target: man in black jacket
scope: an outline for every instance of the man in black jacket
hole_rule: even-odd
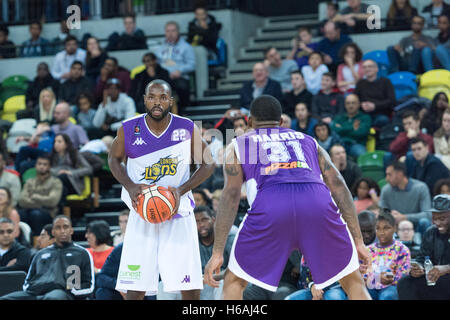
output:
[[[115,32],[109,36],[106,51],[124,50],[128,50],[147,49],[146,37],[143,31],[136,27],[136,16],[133,14],[127,14],[123,20],[125,32],[120,35],[116,32]]]
[[[27,248],[18,243],[15,239],[13,235],[14,229],[14,223],[11,219],[7,218],[0,218],[0,271],[23,271],[27,272],[30,264],[31,256],[31,251]]]
[[[50,86],[58,99],[59,88],[60,84],[58,80],[54,79],[49,70],[48,64],[44,62],[40,62],[37,67],[37,74],[33,81],[29,85],[26,92],[25,97],[26,95],[26,101],[27,109],[33,111],[34,107],[39,105],[39,96],[42,89],[49,87]]]
[[[446,300],[450,300],[450,195],[445,194],[441,194],[434,197],[433,201],[432,216],[433,226],[427,229],[423,236],[420,252],[416,258],[416,261],[412,261],[410,275],[402,278],[398,283],[397,288],[400,300],[419,300],[430,299],[437,300],[441,299]],[[434,286],[427,285],[423,264],[427,255],[432,262],[434,267],[429,272],[427,276],[430,281],[435,282]]]
[[[200,45],[205,47],[208,51],[208,59],[212,60],[216,59],[217,51],[216,45],[219,37],[219,32],[222,26],[221,23],[217,22],[214,16],[208,14],[206,7],[202,6],[197,6],[195,9],[195,18],[189,23],[188,28],[188,33],[187,42],[193,46]]]
[[[413,154],[414,160],[411,160],[412,164],[412,170],[411,177],[418,180],[422,181],[427,184],[431,196],[434,189],[434,185],[438,180],[450,177],[449,169],[444,165],[442,161],[433,154],[429,152],[428,143],[424,139],[420,137],[411,139],[411,149]]]
[[[82,93],[86,93],[93,96],[93,85],[89,79],[83,75],[83,63],[80,61],[74,61],[71,66],[69,78],[60,86],[59,93],[59,100],[67,102],[70,106],[78,104],[78,96]]]
[[[72,243],[72,238],[73,230],[71,222],[68,217],[60,215],[54,218],[53,223],[52,233],[55,238],[55,243],[48,247],[39,251],[34,258],[29,270],[23,286],[23,291],[19,291],[11,293],[0,298],[0,300],[66,300],[81,299],[89,297],[93,293],[94,287],[94,269],[92,257],[87,250],[80,246]]]

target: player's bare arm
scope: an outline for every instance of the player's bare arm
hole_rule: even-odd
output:
[[[235,154],[234,145],[230,143],[226,150],[224,169],[224,188],[219,202],[219,206],[216,218],[215,229],[215,235],[213,251],[211,258],[205,268],[204,279],[207,284],[213,287],[219,287],[219,281],[215,280],[215,275],[220,274],[220,269],[223,263],[223,253],[228,235],[236,216],[240,200],[241,189],[243,182],[243,173],[242,168]]]
[[[116,138],[113,141],[108,157],[108,163],[111,171],[113,175],[119,183],[123,185],[128,192],[132,201],[133,208],[137,211],[137,197],[141,192],[143,187],[145,187],[148,185],[140,184],[135,184],[129,177],[125,165],[121,164],[126,157],[125,151],[124,134],[123,128],[122,126],[118,129]]]
[[[175,212],[177,211],[179,204],[180,197],[187,192],[196,188],[207,179],[211,176],[214,171],[215,163],[213,159],[207,143],[202,137],[199,129],[195,124],[194,126],[193,133],[191,139],[191,148],[192,160],[196,163],[200,164],[199,168],[193,173],[189,180],[177,188],[169,187],[169,189],[174,195],[176,199],[176,203]]]
[[[363,261],[362,265],[365,266],[369,264],[369,257],[364,245],[362,235],[360,229],[352,196],[346,184],[344,179],[337,168],[334,165],[329,155],[320,145],[318,148],[318,155],[319,165],[322,173],[323,179],[330,191],[332,196],[336,203],[344,219],[355,242],[359,257]]]

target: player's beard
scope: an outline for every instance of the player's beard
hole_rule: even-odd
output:
[[[171,108],[172,107],[168,107],[165,111],[163,107],[157,106],[158,107],[154,107],[150,110],[147,110],[147,115],[152,119],[156,121],[162,121],[167,115],[170,112]],[[157,117],[153,116],[152,111],[152,110],[156,108],[158,108],[162,110],[161,115]]]

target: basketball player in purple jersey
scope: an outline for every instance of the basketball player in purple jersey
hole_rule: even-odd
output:
[[[147,113],[123,121],[111,148],[108,161],[112,173],[122,186],[122,200],[131,208],[118,275],[116,290],[126,293],[126,300],[142,300],[145,295],[155,295],[158,291],[158,278],[160,274],[166,292],[180,291],[183,299],[199,299],[203,283],[196,222],[193,212],[195,205],[191,191],[208,178],[214,170],[214,161],[208,157],[207,144],[202,138],[198,127],[189,119],[169,113],[173,102],[172,92],[169,84],[162,80],[154,80],[147,85],[144,98]],[[137,214],[137,197],[149,184],[155,184],[169,188],[176,200],[175,214],[170,220],[157,224],[148,223]],[[191,160],[201,166],[190,176]]]
[[[223,252],[229,230],[236,216],[242,185],[245,181],[250,208],[244,218],[236,235],[224,281],[223,299],[241,299],[248,281],[267,290],[276,291],[280,279],[288,257],[293,250],[298,249],[308,262],[315,285],[320,290],[339,280],[350,299],[370,299],[360,272],[367,268],[369,261],[368,251],[364,245],[351,194],[343,178],[332,162],[329,156],[312,137],[290,129],[279,127],[281,120],[281,105],[273,96],[263,95],[254,100],[251,105],[249,124],[254,130],[234,139],[227,148],[224,169],[225,184],[220,201],[215,228],[215,239],[213,253],[204,271],[205,283],[216,288],[220,283],[213,276],[219,273],[223,260]]]

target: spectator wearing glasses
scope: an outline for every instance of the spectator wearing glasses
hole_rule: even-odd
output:
[[[23,271],[27,272],[30,264],[31,255],[31,251],[27,248],[23,246],[16,241],[14,236],[15,228],[15,224],[11,219],[2,217],[0,220],[0,271]]]

